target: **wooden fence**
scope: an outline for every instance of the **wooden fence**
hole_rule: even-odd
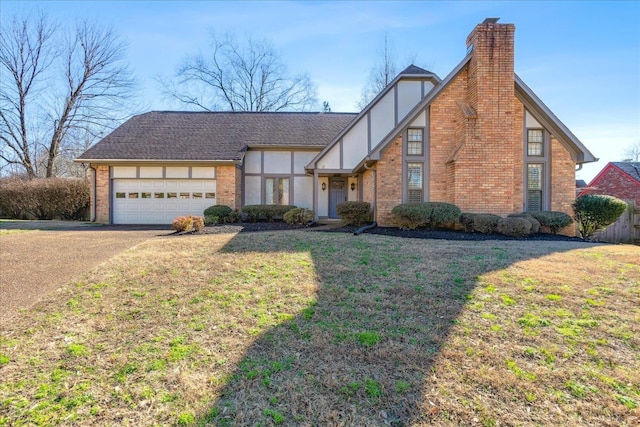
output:
[[[612,224],[604,230],[596,233],[594,237],[596,240],[613,243],[627,243],[640,245],[640,206],[637,206],[633,200],[624,200],[627,204],[627,209],[621,216],[616,223]]]

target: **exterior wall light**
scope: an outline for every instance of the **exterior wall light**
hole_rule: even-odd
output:
[[[321,185],[322,190],[325,191],[326,189],[326,184],[324,181]]]
[[[355,183],[352,182],[350,186],[351,190],[354,191],[356,187]]]

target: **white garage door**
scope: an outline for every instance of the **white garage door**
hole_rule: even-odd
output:
[[[194,215],[202,216],[205,208],[216,204],[216,181],[212,179],[113,179],[113,224],[171,224],[172,220],[179,216]]]

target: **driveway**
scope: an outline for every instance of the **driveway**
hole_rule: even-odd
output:
[[[18,228],[23,229],[38,228],[32,231],[10,233],[0,235],[0,322],[6,321],[20,310],[28,308],[34,304],[42,297],[125,250],[154,237],[170,234],[171,230],[167,227],[94,226],[78,223],[68,223],[61,225],[50,222],[28,222],[19,225],[2,223],[0,228],[5,229]]]

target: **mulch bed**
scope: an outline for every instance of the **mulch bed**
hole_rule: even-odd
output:
[[[495,233],[487,234],[448,230],[432,229],[405,230],[393,227],[375,227],[364,232],[363,234],[373,234],[407,238],[467,241],[505,240],[528,241],[553,241],[586,242],[577,237],[540,233],[524,238],[513,237]],[[197,234],[215,234],[249,232],[276,231],[302,229],[313,231],[315,227],[307,227],[303,225],[289,225],[284,222],[260,222],[254,223],[229,224],[206,227]],[[344,227],[324,228],[317,231],[343,233],[353,233],[359,228],[352,226],[342,226]]]

